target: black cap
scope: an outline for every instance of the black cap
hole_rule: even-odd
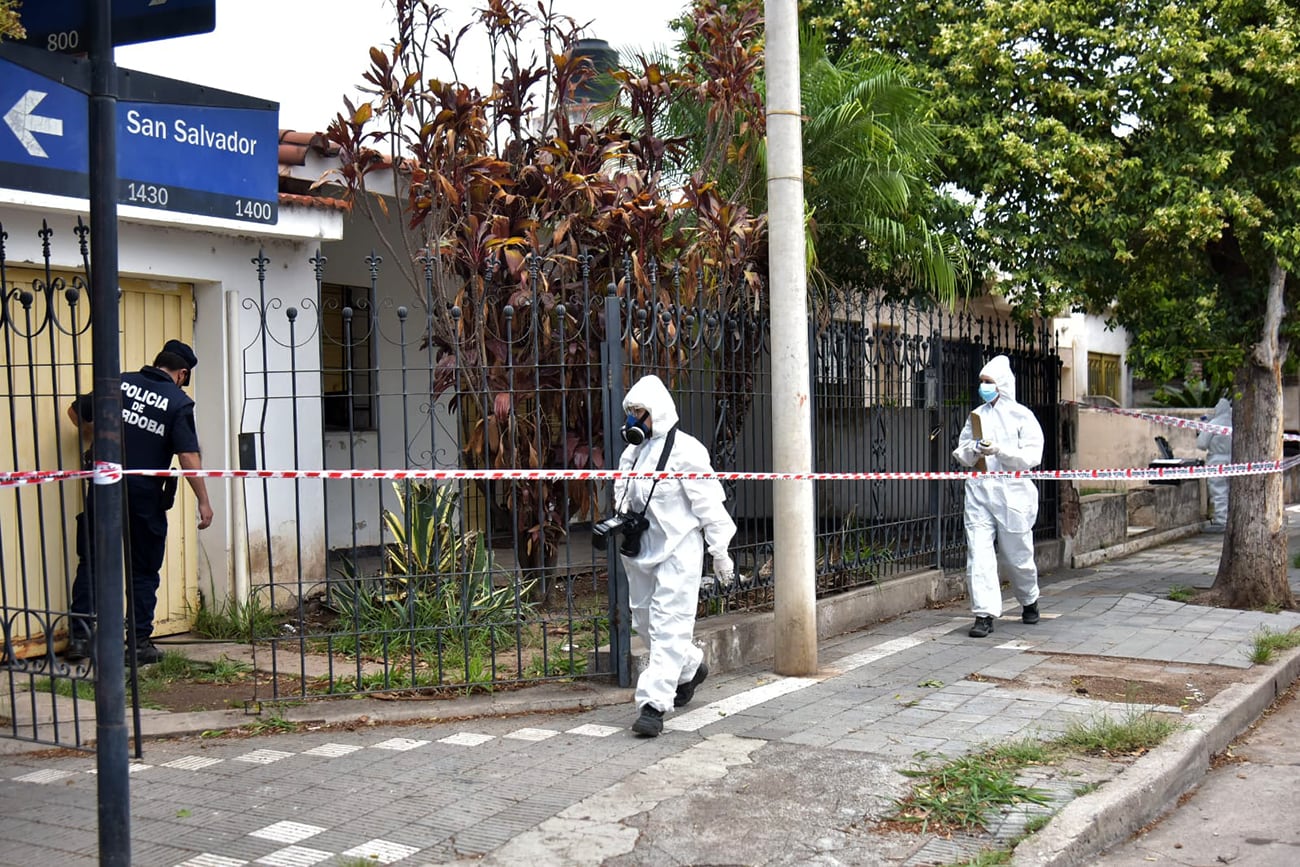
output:
[[[166,342],[162,349],[163,352],[171,353],[182,359],[188,369],[192,369],[197,366],[198,360],[192,348],[187,344],[174,338]]]

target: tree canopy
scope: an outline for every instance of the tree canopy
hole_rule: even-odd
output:
[[[863,45],[897,54],[932,91],[939,119],[949,125],[947,177],[972,206],[972,221],[961,229],[983,269],[1022,310],[1050,313],[1078,307],[1104,314],[1131,333],[1130,364],[1156,379],[1178,378],[1194,360],[1215,377],[1234,370],[1240,400],[1234,423],[1234,458],[1257,460],[1280,457],[1280,371],[1300,327],[1300,287],[1294,274],[1300,259],[1300,38],[1295,5],[1285,0],[1215,0],[1178,4],[1155,0],[924,0],[910,5],[871,0],[808,0],[807,12],[828,26],[837,46]],[[1231,515],[1224,569],[1219,576],[1237,602],[1291,602],[1285,583],[1285,539],[1277,526],[1260,527],[1253,543]],[[1275,476],[1235,479],[1233,490],[1263,514],[1280,514],[1280,480]],[[1266,563],[1264,587],[1244,573]]]

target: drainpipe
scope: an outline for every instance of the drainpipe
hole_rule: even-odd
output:
[[[240,294],[236,289],[226,292],[226,344],[225,348],[229,427],[230,431],[227,446],[227,467],[240,467],[240,453],[239,442],[244,399],[242,362],[239,334]],[[232,478],[230,485],[227,548],[232,558],[232,598],[241,604],[247,602],[249,596],[248,540],[244,481]]]

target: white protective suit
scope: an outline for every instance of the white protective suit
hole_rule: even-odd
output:
[[[650,522],[642,537],[640,554],[635,558],[622,557],[628,580],[632,625],[649,644],[650,660],[638,679],[635,698],[638,709],[648,703],[663,712],[673,710],[677,686],[692,680],[704,653],[693,644],[694,623],[701,580],[705,545],[713,558],[730,563],[727,549],[737,528],[725,508],[725,494],[719,480],[660,480],[657,485],[648,480],[616,480],[613,499],[617,510],[640,512],[650,497],[646,516]],[[627,393],[622,407],[643,407],[650,412],[651,437],[639,445],[624,448],[618,469],[655,471],[667,434],[679,417],[669,391],[658,377],[650,374],[637,381]],[[678,429],[665,470],[713,472],[708,452],[700,441]]]
[[[1201,431],[1197,435],[1197,447],[1207,451],[1206,465],[1224,464],[1231,462],[1231,435]],[[1207,486],[1212,513],[1210,523],[1213,528],[1220,529],[1226,527],[1229,479],[1225,477],[1208,477]],[[1217,403],[1209,423],[1231,428],[1232,424],[1232,403],[1226,398],[1221,398]]]
[[[965,483],[964,521],[968,547],[967,562],[968,582],[974,615],[1001,617],[1002,603],[998,572],[998,553],[1009,573],[1014,594],[1023,607],[1035,603],[1039,595],[1032,532],[1038,509],[1038,492],[1032,479],[970,478]],[[1032,469],[1041,463],[1045,435],[1031,410],[1016,402],[1015,380],[1008,357],[999,354],[986,364],[979,375],[993,377],[998,397],[973,411],[979,419],[982,437],[974,437],[970,419],[962,429],[953,457],[966,467],[973,467],[982,456],[976,446],[980,438],[991,442],[998,452],[984,456],[988,471]],[[995,533],[999,552],[994,549]]]

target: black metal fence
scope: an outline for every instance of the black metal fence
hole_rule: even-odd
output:
[[[271,260],[254,259],[239,325],[243,404],[238,433],[243,467],[273,469],[603,468],[617,465],[621,394],[637,378],[652,371],[670,383],[684,427],[709,447],[717,470],[769,471],[772,456],[770,326],[763,309],[694,290],[703,276],[623,266],[593,278],[590,262],[530,262],[524,280],[504,284],[493,271],[448,307],[430,260],[414,281],[373,253],[360,267],[315,256],[315,286],[276,286]],[[210,618],[237,624],[267,676],[250,685],[250,702],[389,691],[452,692],[543,680],[616,675],[626,683],[630,637],[620,565],[612,549],[592,547],[589,525],[609,513],[609,484],[594,482],[504,482],[290,478],[232,482],[247,566],[248,591],[235,600],[210,586],[202,599]],[[1022,401],[1037,413],[1048,435],[1044,466],[1057,466],[1058,360],[1043,331],[1023,332],[1009,323],[857,293],[816,303],[811,326],[814,468],[829,471],[947,470],[984,361],[1000,351],[1011,356]],[[829,595],[923,569],[958,568],[964,563],[961,482],[864,480],[816,484],[816,569],[819,595]],[[80,491],[67,485],[0,489],[5,521],[4,669],[8,678],[9,712],[1,712],[11,736],[45,737],[35,714],[12,710],[39,697],[43,678],[93,684],[94,671],[67,667],[57,657],[73,551],[68,519],[79,509]],[[34,453],[10,442],[5,459],[16,470],[75,466],[75,436],[61,428],[64,405],[89,384],[76,341],[35,352],[47,332],[85,330],[85,294],[53,277],[20,286],[2,271],[4,308],[1,326],[11,420],[50,430],[63,451]],[[726,485],[739,532],[733,546],[738,578],[726,587],[705,576],[699,616],[765,608],[773,602],[773,504],[770,484],[739,482]],[[1056,535],[1057,488],[1042,486],[1037,536]],[[44,717],[77,707],[75,689]],[[10,515],[22,524],[44,523],[40,534],[14,530]],[[29,555],[38,537],[48,550],[38,561]]]

